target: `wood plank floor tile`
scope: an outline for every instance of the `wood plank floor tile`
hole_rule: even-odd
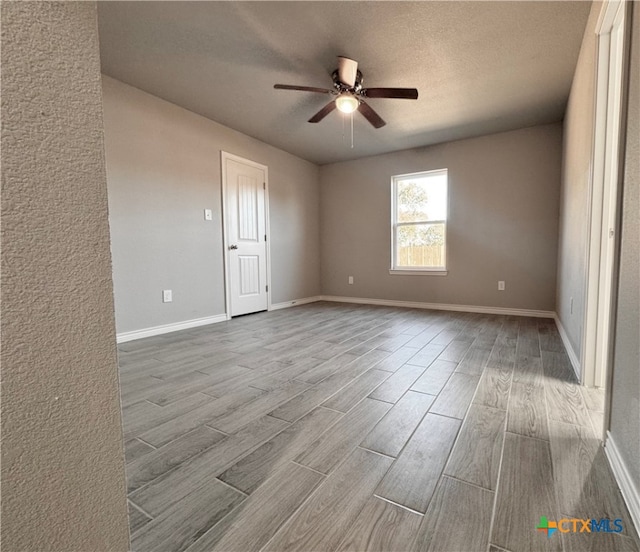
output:
[[[422,374],[425,370],[423,367],[406,364],[393,373],[385,382],[378,386],[375,390],[371,392],[370,397],[379,400],[391,403],[396,403],[406,392]]]
[[[132,538],[131,549],[135,552],[181,552],[191,545],[199,537],[226,515],[235,506],[244,500],[245,496],[214,479],[206,482],[200,487],[196,489],[185,499],[174,505],[152,521],[143,526]]]
[[[137,378],[132,382],[127,382],[126,386],[121,392],[121,396],[120,398],[122,407],[127,408],[146,399],[147,395],[150,395],[155,389],[160,389],[165,385],[165,381],[160,379],[149,376],[145,376],[141,378]]]
[[[224,446],[210,448],[199,455],[183,463],[173,470],[155,479],[150,483],[130,495],[130,499],[145,511],[154,516],[158,515],[216,477],[245,454],[275,435],[289,425],[285,422],[266,416],[251,424],[236,434],[226,438]]]
[[[226,395],[218,399],[212,399],[208,402],[179,416],[173,418],[139,435],[145,441],[156,447],[160,447],[186,433],[218,417],[226,414],[246,403],[254,400],[265,392],[261,390],[248,387],[237,392]]]
[[[358,444],[391,408],[390,404],[366,398],[332,426],[331,430],[312,443],[305,452],[296,457],[295,461],[322,473],[327,474]]]
[[[499,340],[501,336],[498,336],[498,339],[495,344],[487,361],[487,367],[489,367],[504,370],[512,370],[514,366],[516,357],[516,346],[503,346]]]
[[[474,399],[474,403],[504,410],[507,410],[513,370],[513,368],[499,368],[487,366],[481,378],[478,386],[478,390]]]
[[[532,383],[542,387],[544,376],[544,372],[542,366],[542,361],[540,357],[529,356],[525,355],[518,355],[516,358],[515,367],[513,373],[513,377],[512,381],[515,383]]]
[[[155,450],[152,446],[139,440],[134,438],[135,439],[130,439],[124,443],[125,451],[125,458],[127,464]]]
[[[420,515],[375,497],[370,497],[365,506],[353,525],[349,528],[344,539],[338,548],[336,552],[377,552],[404,551],[408,550],[416,535],[422,519]]]
[[[392,373],[372,368],[353,380],[341,390],[323,403],[324,407],[343,412],[347,412],[357,404],[361,400],[391,376]]]
[[[421,531],[420,550],[460,549],[506,552],[562,549],[570,552],[604,550],[637,550],[633,538],[617,535],[555,535],[550,540],[535,529],[542,514],[553,520],[576,515],[618,517],[631,522],[599,443],[603,417],[601,392],[580,387],[553,320],[524,317],[318,302],[121,344],[119,350],[127,464],[132,487],[130,524],[135,542],[157,549],[196,552],[273,547],[318,552],[341,550],[408,551],[410,538]],[[206,495],[212,491],[237,493],[239,502],[216,513]],[[497,487],[493,523],[478,521],[493,511],[481,501]],[[226,418],[224,437],[207,425]],[[277,509],[281,496],[293,501],[281,512]],[[496,466],[502,437],[503,449],[496,486]],[[446,428],[423,429],[434,419]],[[315,491],[303,473],[321,482]],[[371,479],[371,465],[380,472]],[[211,444],[211,434],[223,438]],[[493,524],[489,541],[484,534]]]
[[[312,384],[315,384],[323,380],[337,372],[342,370],[346,366],[353,362],[358,358],[356,355],[348,353],[344,353],[317,366],[298,376],[298,379]]]
[[[344,344],[339,342],[339,340],[335,342],[329,340],[326,347],[322,350],[312,353],[313,357],[321,360],[326,361],[348,352],[349,350],[353,348],[353,343]],[[340,335],[344,338],[344,333]]]
[[[318,489],[302,507],[290,519],[264,548],[265,552],[280,552],[310,550],[333,550],[338,546],[366,503],[393,461],[383,456],[361,449],[355,449],[346,460]]]
[[[245,403],[229,412],[224,414],[209,421],[206,425],[227,433],[234,433],[253,421],[265,415],[282,404],[309,388],[308,384],[296,381],[291,381],[280,387],[269,392],[263,394],[254,400]]]
[[[377,369],[383,370],[391,372],[395,372],[411,359],[418,351],[417,349],[411,348],[405,346],[399,349],[389,356],[380,361],[377,365]]]
[[[206,533],[190,548],[188,552],[210,552],[216,550],[223,552],[242,552],[260,550],[272,537],[283,524],[300,506],[304,501],[325,478],[321,475],[306,468],[289,462],[282,466],[242,504],[239,514],[235,516],[234,523],[227,529],[222,537],[217,534],[215,526],[210,533]]]
[[[444,329],[433,338],[430,343],[436,345],[440,345],[445,347],[455,339],[460,334],[459,330],[448,329]]]
[[[592,518],[623,518],[626,523],[630,522],[627,511],[599,440],[590,429],[566,423],[550,421],[550,441],[558,506],[561,513],[575,517]]]
[[[212,401],[212,397],[201,393],[195,393],[195,394],[175,402],[167,406],[161,407],[153,404],[153,408],[147,408],[151,403],[144,401],[123,410],[123,427],[125,440],[134,437],[152,428],[171,420],[204,404]]]
[[[283,362],[283,364],[287,365],[285,369],[278,373],[278,376],[290,379],[299,379],[301,375],[306,373],[322,364],[324,360],[311,356],[306,356],[300,357],[296,356],[291,362]],[[324,347],[330,346],[328,344],[322,343]]]
[[[479,405],[472,405],[465,419],[448,461],[444,473],[460,480],[491,490],[496,490],[499,466],[501,458],[506,412],[496,409]]]
[[[163,407],[156,405],[144,400],[122,407],[123,429],[126,437],[138,432],[138,429],[142,424],[141,420],[148,422],[155,419],[157,415],[163,412]],[[211,400],[211,397],[201,396],[206,401]]]
[[[492,507],[495,493],[446,477],[442,477],[427,511],[423,519],[412,548],[413,552],[485,552],[488,546]],[[463,531],[458,524],[464,524]]]
[[[272,411],[270,415],[280,419],[292,422],[300,418],[321,404],[353,380],[348,374],[341,373],[337,373],[330,376],[318,384],[296,396]]]
[[[427,368],[423,374],[411,387],[412,390],[437,396],[444,387],[456,368],[456,364],[451,362],[436,360]]]
[[[392,353],[397,351],[414,337],[411,335],[400,334],[400,335],[391,336],[384,339],[383,342],[376,347],[379,351],[380,350]]]
[[[231,377],[226,380],[202,389],[201,392],[215,397],[222,397],[240,391],[256,381],[256,379],[264,375],[253,370],[246,369]]]
[[[432,324],[412,339],[406,343],[406,346],[416,348],[423,348],[433,340],[443,328],[441,324]]]
[[[399,456],[376,490],[376,495],[416,511],[425,513],[457,435],[461,421],[428,413],[424,418]]]
[[[479,333],[474,341],[473,348],[482,348],[491,351],[494,346],[497,339],[498,333],[498,329],[493,329],[491,330],[484,330]]]
[[[565,349],[557,329],[554,325],[540,325],[538,329],[541,350],[551,352],[564,352]]]
[[[459,336],[458,337],[449,343],[449,344],[438,357],[441,360],[449,361],[458,363],[462,360],[473,343],[473,339],[466,336]]]
[[[617,534],[607,533],[595,533],[574,533],[563,535],[563,539],[565,552],[638,552],[639,548],[632,538]]]
[[[592,388],[581,386],[580,390],[581,389],[583,396],[585,404],[588,410],[599,412],[604,412],[605,397],[605,393],[604,389],[600,388]]]
[[[229,368],[226,372],[225,377],[213,376],[207,375],[201,372],[193,372],[179,376],[170,380],[164,380],[163,386],[146,395],[145,399],[153,403],[161,406],[165,406],[185,397],[209,387],[214,384],[220,381],[225,381],[231,374],[235,374],[240,368],[236,366]]]
[[[418,351],[407,363],[410,364],[425,367],[425,368],[430,366],[442,352],[447,345],[435,344],[430,343]]]
[[[552,352],[541,350],[541,357],[543,365],[543,370],[546,377],[550,379],[555,379],[560,381],[577,382],[576,377],[570,362],[568,355],[564,351],[560,352]]]
[[[480,378],[460,373],[453,373],[438,396],[438,397],[430,409],[433,413],[456,418],[463,419],[468,408],[472,400]]]
[[[252,493],[259,485],[281,466],[294,458],[303,451],[341,417],[340,413],[320,407],[318,407],[248,455],[243,458],[220,475],[219,479],[248,494]]]
[[[575,383],[553,379],[548,379],[545,384],[545,394],[547,405],[549,419],[591,428],[590,419],[579,385]]]
[[[604,422],[604,413],[600,412],[596,412],[589,409],[589,415],[592,425],[594,432],[594,434],[602,439],[603,438]]]
[[[489,552],[512,552],[503,548],[495,546],[496,545],[491,544],[489,548]]]
[[[490,349],[480,348],[474,345],[469,348],[464,356],[454,371],[474,376],[481,376],[490,355]]]
[[[371,368],[376,367],[383,360],[389,357],[391,353],[377,349],[369,352],[348,365],[343,370],[345,374],[349,375],[353,378],[356,378]]]
[[[238,507],[234,508],[208,530],[190,546],[186,550],[186,552],[211,552],[217,544],[229,531],[233,530],[236,519],[243,513],[243,503],[240,503]]]
[[[168,472],[182,463],[225,439],[225,435],[208,427],[201,426],[166,445],[139,459],[127,465],[126,469],[127,479],[127,487],[129,494],[158,477]]]
[[[131,534],[133,535],[142,527],[151,521],[151,518],[142,512],[132,504],[128,501],[128,509],[129,525]]]
[[[408,391],[391,409],[365,438],[359,446],[390,456],[397,457],[402,449],[424,417],[436,396],[416,392]]]
[[[523,356],[528,356],[540,358],[540,347],[539,342],[537,336],[534,338],[527,338],[519,337],[517,344],[516,353],[516,357]]]
[[[493,529],[490,542],[509,550],[546,551],[562,551],[562,539],[547,538],[547,536],[534,530],[543,515],[552,520],[558,519],[558,511],[555,499],[550,448],[547,442],[518,435],[506,433],[505,438],[502,466],[496,502]]]
[[[546,440],[549,439],[546,407],[545,402],[545,395],[543,387],[534,383],[519,383],[513,382],[511,389],[511,393],[508,408],[508,416],[507,431],[530,437]]]

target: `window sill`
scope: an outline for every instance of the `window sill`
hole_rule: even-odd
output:
[[[445,276],[448,274],[448,270],[444,269],[390,269],[388,274],[397,275],[427,276]]]

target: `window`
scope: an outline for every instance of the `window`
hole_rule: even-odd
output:
[[[446,274],[446,225],[448,208],[447,169],[396,176],[392,178],[392,262],[391,273],[433,273]]]

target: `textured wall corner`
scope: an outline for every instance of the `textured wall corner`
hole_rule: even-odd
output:
[[[116,355],[103,134],[99,53],[95,2],[1,2],[2,129],[2,513],[2,551],[113,551],[129,549]]]

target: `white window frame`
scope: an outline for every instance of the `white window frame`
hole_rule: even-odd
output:
[[[448,261],[447,241],[449,210],[449,191],[448,168],[424,171],[393,176],[391,180],[391,267],[388,273],[398,275],[429,275],[446,276],[448,273],[447,267]],[[424,221],[416,221],[408,223],[398,223],[396,219],[397,211],[397,187],[398,181],[406,180],[412,177],[421,177],[439,174],[444,174],[447,178],[446,188],[447,216],[446,220]],[[397,227],[418,224],[436,224],[438,223],[444,223],[445,227],[444,234],[444,247],[445,267],[398,267],[396,264],[397,254]]]

